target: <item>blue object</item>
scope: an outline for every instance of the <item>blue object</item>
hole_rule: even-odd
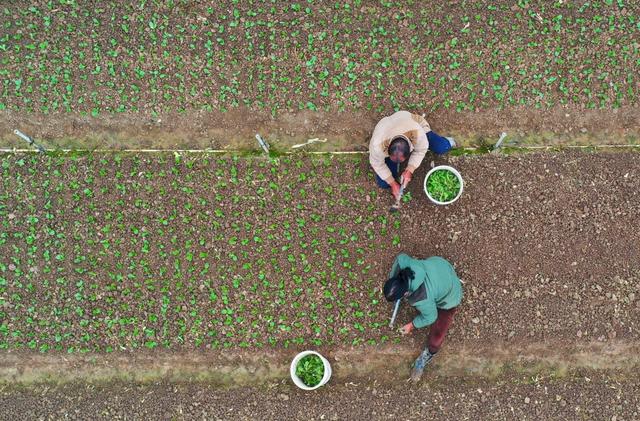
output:
[[[427,136],[429,143],[429,150],[433,151],[434,153],[439,155],[448,152],[451,148],[451,144],[448,139],[444,137],[439,135],[433,131],[427,132]]]
[[[429,131],[427,134],[427,138],[429,142],[429,150],[439,155],[446,153],[451,149],[451,144],[448,139],[439,135],[433,131]],[[385,163],[390,170],[393,178],[397,179],[399,170],[397,163],[393,162],[389,157],[385,157]],[[390,188],[389,184],[384,180],[379,177],[376,172],[375,176],[377,185],[381,188],[386,189]]]
[[[397,299],[399,300],[396,300],[390,323],[388,327],[393,328],[397,315],[401,301],[401,299]]]
[[[430,362],[435,354],[430,353],[426,348],[415,361],[412,369],[411,376],[412,380],[416,381],[420,379],[424,371],[425,366]]]
[[[391,160],[388,156],[385,159],[385,163],[390,170],[393,178],[397,179],[398,175],[399,165]],[[384,189],[390,189],[390,186],[386,181],[379,177],[377,173],[375,175],[376,181],[378,186]]]

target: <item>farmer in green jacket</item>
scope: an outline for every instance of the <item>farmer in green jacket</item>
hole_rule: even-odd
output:
[[[388,280],[384,283],[383,292],[387,300],[393,302],[404,297],[419,313],[412,321],[401,328],[401,333],[408,334],[415,329],[431,326],[426,347],[414,363],[411,376],[414,381],[420,380],[425,367],[439,350],[443,342],[446,333],[463,296],[461,282],[451,264],[443,258],[434,256],[423,260],[413,258],[401,252],[396,258],[391,269]]]

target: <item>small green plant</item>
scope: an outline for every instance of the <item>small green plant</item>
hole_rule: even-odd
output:
[[[227,349],[381,343],[387,316],[385,306],[366,306],[378,297],[376,273],[367,256],[380,251],[380,243],[400,245],[401,220],[376,215],[374,201],[365,200],[365,195],[378,198],[358,183],[355,187],[340,181],[348,172],[328,174],[332,181],[328,191],[317,182],[326,166],[314,158],[277,158],[278,172],[272,174],[270,160],[227,157],[206,162],[203,156],[185,153],[153,155],[111,154],[0,155],[0,257],[0,297],[12,306],[9,313],[0,306],[0,350],[32,350],[42,352],[117,352],[125,350]],[[332,158],[327,165],[350,169],[352,160]],[[271,212],[281,193],[288,203],[283,212]],[[235,166],[238,185],[231,190],[230,167]],[[40,209],[31,203],[34,195],[44,198]],[[288,183],[304,172],[305,182]],[[47,290],[47,295],[37,294],[39,283]],[[309,384],[329,373],[321,370]],[[37,317],[38,308],[46,312],[46,318]],[[56,264],[68,267],[64,272],[55,269]],[[52,220],[58,221],[59,228],[49,226]],[[278,275],[286,269],[292,276]],[[51,306],[51,302],[71,304]]]
[[[427,181],[427,189],[431,197],[436,200],[442,202],[448,202],[456,197],[460,190],[460,182],[456,175],[450,171],[445,169],[441,169],[433,172],[429,177]]]
[[[296,367],[296,374],[305,385],[309,387],[317,386],[321,381],[324,374],[324,365],[320,357],[316,355],[307,355],[299,361]]]

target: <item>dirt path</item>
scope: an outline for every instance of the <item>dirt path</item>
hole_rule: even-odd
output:
[[[388,114],[371,112],[349,112],[331,113],[302,111],[294,114],[283,114],[274,120],[270,114],[257,111],[236,111],[162,115],[153,119],[140,114],[128,114],[106,115],[96,118],[72,114],[32,115],[7,111],[0,113],[0,148],[24,148],[29,146],[12,133],[15,128],[28,134],[48,148],[81,149],[252,149],[259,147],[253,136],[258,132],[277,150],[290,150],[291,145],[302,143],[311,138],[327,139],[327,143],[317,143],[304,148],[315,151],[366,150],[370,136],[378,120]],[[499,111],[490,109],[473,112],[439,111],[426,116],[436,132],[454,136],[465,146],[493,145],[503,130],[508,134],[504,144],[515,145],[591,145],[613,144],[620,145],[639,144],[640,128],[640,114],[637,107],[625,107],[615,110],[587,110],[569,106],[543,110],[509,108]]]
[[[386,419],[421,420],[427,419],[444,420],[456,419],[465,420],[556,420],[560,419],[633,420],[640,416],[640,384],[636,377],[620,371],[599,372],[583,369],[558,377],[512,373],[492,379],[460,376],[442,378],[432,374],[417,386],[406,382],[386,382],[370,377],[362,377],[334,383],[316,392],[302,392],[285,383],[275,382],[259,387],[226,390],[200,383],[160,383],[144,384],[120,383],[98,385],[81,383],[56,387],[44,385],[31,389],[0,387],[0,420],[28,419],[113,420],[141,419],[166,420],[236,420],[279,420],[288,419],[301,420]]]
[[[94,354],[4,354],[0,356],[0,383],[33,387],[40,383],[55,385],[85,381],[97,384],[120,382],[148,383],[153,382],[199,382],[222,387],[240,387],[261,385],[289,379],[289,366],[294,353],[286,350],[266,350],[259,352],[248,351],[195,353],[144,352],[114,355]],[[577,343],[571,344],[561,340],[543,342],[511,343],[472,341],[446,347],[436,358],[430,368],[432,372],[444,377],[479,377],[494,378],[514,372],[534,376],[563,376],[569,371],[583,369],[632,371],[640,366],[640,344],[625,341]],[[380,381],[397,382],[408,379],[410,365],[420,350],[420,342],[407,340],[404,344],[374,347],[336,348],[321,350],[332,364],[334,383],[347,382],[354,378],[372,376]]]

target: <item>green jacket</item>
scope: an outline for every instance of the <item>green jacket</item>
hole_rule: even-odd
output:
[[[409,303],[419,311],[419,315],[414,318],[413,323],[416,328],[420,328],[430,325],[436,321],[439,309],[450,309],[458,306],[463,298],[462,285],[452,265],[444,258],[436,256],[421,260],[413,258],[401,252],[396,258],[391,269],[389,277],[395,276],[399,270],[408,267],[414,271],[415,275],[409,286],[410,295],[408,299]]]

